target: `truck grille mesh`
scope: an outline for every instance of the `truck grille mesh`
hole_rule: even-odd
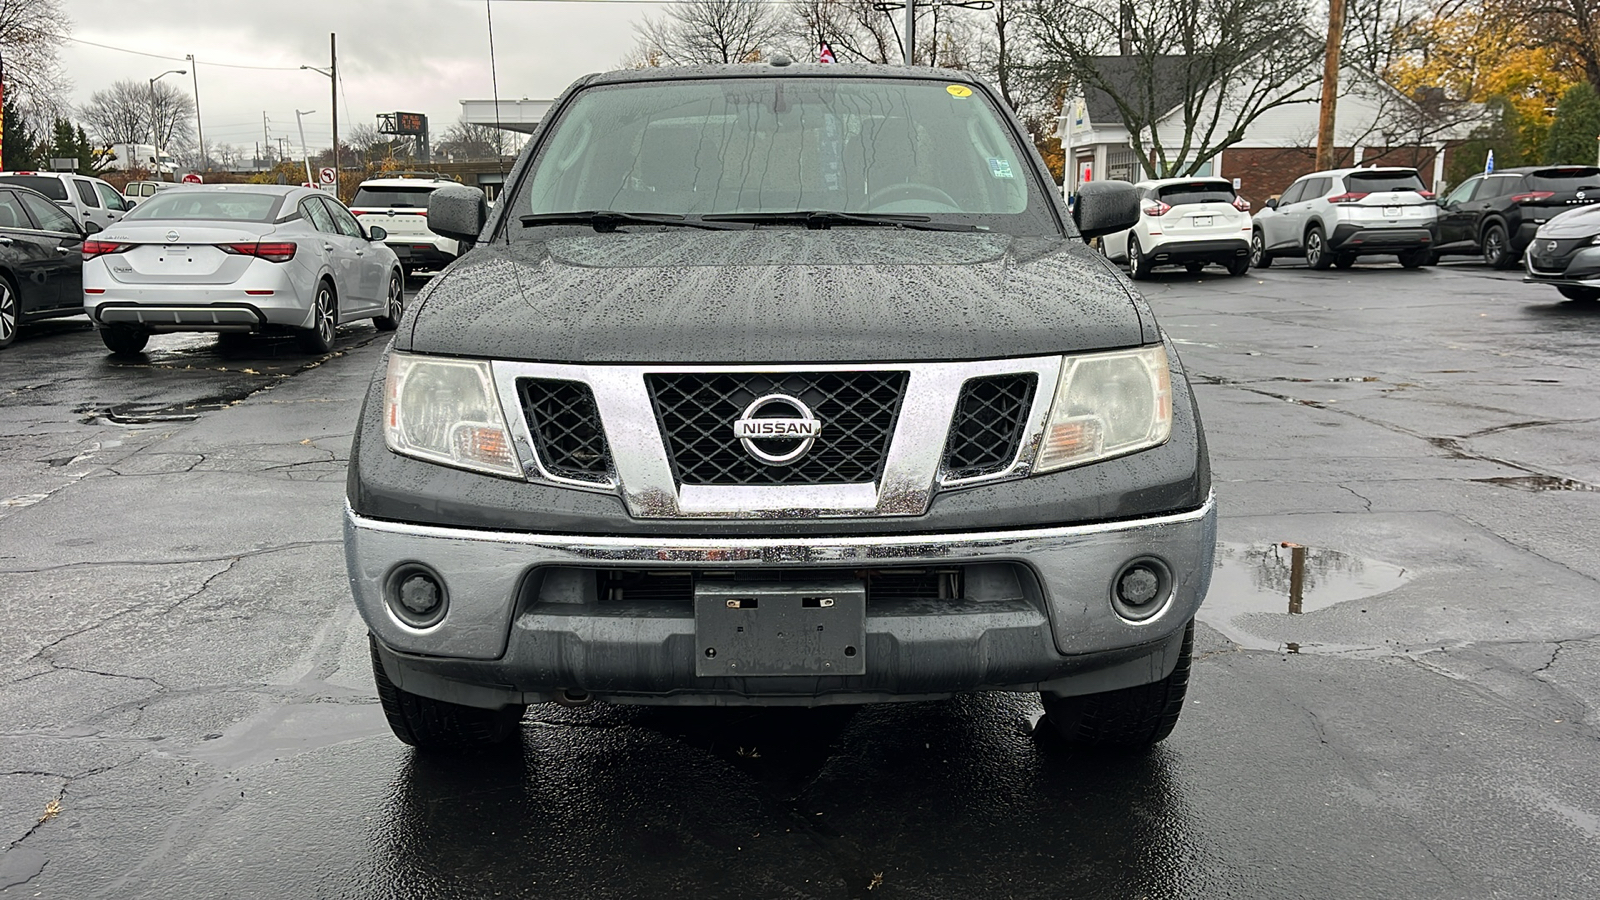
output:
[[[944,458],[946,477],[953,480],[979,477],[1000,472],[1010,467],[1016,456],[1025,430],[1027,414],[1031,408],[1036,384],[1036,375],[1028,373],[993,376],[968,380],[963,384],[947,441]]]
[[[598,483],[610,481],[611,458],[590,386],[579,382],[548,379],[521,379],[519,383],[522,404],[537,453],[546,470],[559,477]]]
[[[646,379],[677,480],[684,485],[850,484],[874,482],[881,472],[907,383],[907,372],[870,371],[864,372],[654,374]],[[789,466],[772,466],[753,458],[734,435],[734,423],[754,400],[774,392],[801,399],[823,425],[811,449]],[[765,442],[777,454],[795,445],[791,442]]]

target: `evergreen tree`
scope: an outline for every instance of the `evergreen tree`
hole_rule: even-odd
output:
[[[83,174],[93,174],[98,171],[99,165],[94,153],[95,148],[89,139],[82,125],[76,127],[76,139],[78,150],[79,172]]]
[[[1580,82],[1565,92],[1557,106],[1555,119],[1550,128],[1544,156],[1545,165],[1575,164],[1594,165],[1600,146],[1596,139],[1600,136],[1600,96],[1589,82]]]
[[[3,119],[4,137],[3,156],[0,160],[0,167],[7,171],[28,170],[37,168],[42,147],[38,138],[33,132],[15,102],[11,91],[7,89],[0,115]]]
[[[1468,178],[1483,171],[1489,151],[1494,153],[1497,168],[1501,169],[1536,163],[1537,159],[1525,155],[1521,138],[1526,125],[1515,104],[1503,96],[1494,96],[1485,101],[1484,124],[1474,129],[1470,138],[1451,151],[1446,176],[1449,185],[1458,185]]]
[[[54,159],[67,159],[78,160],[80,155],[74,127],[70,121],[58,118],[54,120],[52,130],[52,142],[48,152],[47,164]]]

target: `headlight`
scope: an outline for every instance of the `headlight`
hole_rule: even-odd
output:
[[[510,477],[522,477],[501,408],[497,404],[489,362],[420,357],[396,352],[391,356],[386,379],[384,414],[386,445],[394,452],[445,465]]]
[[[1065,357],[1034,471],[1040,473],[1091,463],[1157,446],[1169,440],[1172,421],[1170,375],[1165,348],[1161,344],[1135,350]]]

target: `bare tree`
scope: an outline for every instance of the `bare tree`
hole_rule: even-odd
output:
[[[1161,0],[1038,0],[1029,11],[1029,31],[1036,48],[1035,66],[1041,73],[1084,90],[1101,91],[1110,98],[1131,134],[1132,150],[1150,175],[1157,177],[1192,173],[1225,149],[1243,139],[1246,128],[1268,110],[1307,99],[1307,91],[1321,81],[1322,41],[1305,28],[1306,0],[1212,0],[1206,4],[1172,3]]]
[[[752,62],[760,59],[780,41],[786,29],[774,5],[763,0],[678,0],[659,18],[648,18],[637,27],[638,43],[632,62],[636,65],[690,65]]]
[[[467,122],[464,118],[446,130],[441,141],[433,147],[433,153],[466,159],[487,159],[514,154],[521,144],[514,133],[488,125]]]
[[[830,46],[839,62],[859,62],[881,64],[898,62],[901,57],[900,40],[889,15],[875,7],[876,0],[801,0],[791,8],[790,32],[796,43],[804,46],[807,57],[813,59],[824,41]]]
[[[118,143],[150,143],[165,148],[183,148],[192,140],[195,109],[193,98],[174,85],[158,82],[152,87],[149,82],[126,78],[94,93],[80,111],[97,141],[106,146]]]
[[[63,10],[61,0],[0,0],[0,72],[8,89],[15,90],[28,99],[32,106],[58,114],[64,86],[57,53],[70,31],[70,20]]]

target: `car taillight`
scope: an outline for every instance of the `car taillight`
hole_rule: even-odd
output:
[[[1426,190],[1418,190],[1417,192],[1422,198],[1430,200],[1434,199],[1436,195],[1434,192]]]
[[[1170,211],[1172,207],[1164,202],[1158,201],[1151,205],[1144,207],[1142,211],[1144,215],[1152,217],[1159,217]]]
[[[1251,208],[1250,202],[1244,198],[1236,196],[1232,203],[1233,207],[1240,212],[1248,212]]]
[[[1548,191],[1533,191],[1514,195],[1510,198],[1510,202],[1517,204],[1545,200],[1554,196],[1554,192]]]
[[[1369,195],[1365,192],[1348,192],[1343,194],[1333,196],[1328,198],[1328,202],[1337,204],[1354,203],[1358,202]]]
[[[82,258],[87,260],[98,256],[125,252],[131,249],[134,245],[126,243],[119,243],[96,240],[85,240],[82,245]]]
[[[292,242],[255,242],[253,243],[238,243],[218,245],[223,252],[238,255],[253,256],[277,263],[287,262],[293,258],[298,246]]]

